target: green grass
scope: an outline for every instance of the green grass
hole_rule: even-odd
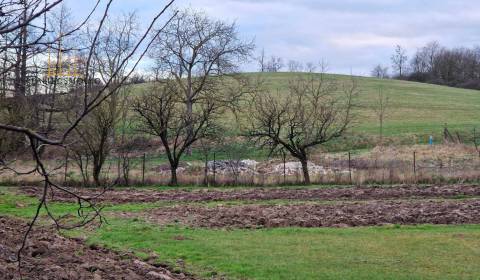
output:
[[[254,230],[225,230],[191,229],[173,226],[163,228],[135,220],[127,221],[113,220],[110,225],[103,227],[91,236],[88,242],[102,245],[119,250],[133,250],[141,256],[147,256],[149,251],[154,251],[159,257],[159,261],[181,269],[178,260],[182,260],[187,270],[205,278],[217,274],[224,275],[231,279],[478,279],[480,275],[480,226],[443,226],[391,227],[335,229],[312,229],[290,228]]]
[[[34,216],[39,201],[35,198],[15,193],[13,188],[0,187],[0,215],[6,215],[24,218],[30,218]],[[149,203],[141,203],[109,204],[104,204],[103,210],[105,213],[118,211],[131,212],[138,212],[160,207],[165,206],[170,206],[174,204],[174,202],[162,201],[161,202]],[[51,212],[55,214],[55,216],[61,216],[69,214],[76,215],[78,207],[78,205],[74,203],[68,203],[50,202],[48,206]],[[47,213],[43,208],[40,216],[45,217]]]
[[[379,88],[383,88],[383,92],[390,98],[391,107],[389,116],[386,120],[384,131],[386,135],[412,134],[427,135],[431,133],[440,133],[446,123],[453,130],[469,130],[480,121],[480,91],[454,88],[414,82],[357,77],[360,96],[357,101],[359,106],[357,110],[359,119],[353,131],[374,134],[378,133],[378,126],[372,107],[378,95]],[[288,81],[298,75],[294,73],[268,73],[261,74],[271,92],[278,89],[280,94],[287,94]],[[327,75],[329,79],[347,81],[348,76],[338,75]]]
[[[436,143],[440,143],[445,123],[452,132],[457,131],[463,134],[471,134],[473,128],[479,124],[480,118],[480,91],[455,88],[443,86],[404,81],[379,79],[363,77],[356,77],[357,82],[360,92],[355,112],[357,116],[347,138],[337,139],[324,145],[323,149],[327,151],[343,151],[370,148],[375,145],[377,140],[373,138],[378,136],[378,122],[373,109],[380,87],[389,98],[390,105],[384,125],[384,135],[396,144],[423,144],[428,143],[428,136],[433,135]],[[259,76],[264,82],[264,86],[267,91],[278,93],[279,97],[287,95],[289,81],[306,73],[246,73],[245,75],[253,78]],[[242,132],[231,113],[227,113],[222,119],[226,128],[225,135],[237,135]],[[264,159],[268,156],[268,151],[261,151],[249,145],[245,150],[244,158]],[[203,161],[204,157],[200,151],[193,149],[193,154],[183,158],[187,161]],[[235,146],[237,143],[230,143],[217,151],[217,159],[227,159],[227,154],[223,151]],[[342,75],[326,75],[327,79],[337,80],[347,82],[351,77]],[[166,158],[162,156],[155,156],[151,160],[158,163],[166,163]],[[249,112],[244,112],[239,115],[243,123]],[[137,85],[139,93],[146,85]]]
[[[143,259],[155,252],[158,257],[157,262],[171,266],[175,270],[184,270],[205,279],[215,276],[224,276],[228,279],[480,279],[480,225],[446,226],[423,225],[419,226],[392,226],[337,229],[333,228],[290,228],[247,230],[229,230],[195,229],[174,225],[163,227],[150,224],[138,219],[124,219],[110,218],[108,223],[95,230],[80,230],[64,232],[67,236],[86,236],[88,244],[97,244],[121,251],[131,250]],[[0,188],[0,215],[9,215],[24,218],[31,218],[35,209],[36,199],[16,194],[9,188]],[[169,202],[163,203],[132,203],[107,206],[106,211],[144,211],[155,207],[173,205]],[[74,212],[77,205],[68,203],[53,203],[50,207],[59,215]],[[208,207],[220,204],[229,205],[238,205],[246,202],[234,201],[228,203],[216,202],[201,204]],[[265,204],[280,204],[290,202],[281,200],[264,201]],[[289,201],[294,204],[301,201]]]

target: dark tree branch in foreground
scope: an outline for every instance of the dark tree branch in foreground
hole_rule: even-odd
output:
[[[21,256],[29,235],[43,208],[59,229],[80,227],[97,219],[102,223],[101,208],[95,202],[95,197],[85,197],[55,182],[52,178],[58,167],[52,168],[45,164],[40,151],[47,147],[67,148],[71,135],[88,116],[116,93],[127,81],[145,55],[153,41],[157,40],[164,27],[155,27],[174,1],[169,1],[157,14],[141,35],[133,41],[131,47],[122,49],[123,53],[114,58],[115,62],[108,70],[108,74],[101,85],[93,86],[91,81],[100,74],[98,64],[94,60],[101,51],[99,42],[104,34],[104,25],[109,17],[112,0],[107,1],[94,32],[93,39],[79,49],[83,50],[81,67],[84,83],[75,91],[65,95],[67,99],[72,98],[79,92],[81,98],[80,107],[68,126],[46,135],[37,123],[28,121],[27,115],[32,114],[26,109],[38,107],[34,101],[43,98],[38,86],[27,83],[29,77],[39,81],[44,70],[30,71],[36,63],[44,58],[45,45],[54,48],[59,36],[53,36],[54,39],[45,39],[52,31],[47,28],[47,20],[52,15],[48,12],[63,1],[59,0],[50,4],[42,0],[25,0],[23,1],[2,1],[0,5],[2,13],[9,15],[0,19],[0,34],[2,38],[0,52],[3,60],[1,72],[3,80],[13,75],[14,79],[13,91],[6,83],[2,83],[0,110],[0,131],[9,137],[19,135],[26,139],[36,166],[35,173],[43,177],[43,188],[37,210],[24,237],[22,246],[18,252],[18,262],[21,269]],[[72,222],[61,217],[56,217],[49,207],[48,193],[54,190],[67,193],[78,201],[78,221]],[[54,116],[60,120],[64,110],[59,107],[62,102],[50,104],[50,111],[59,113]],[[83,30],[78,26],[62,32],[72,35]],[[92,12],[80,26],[84,26],[92,16]],[[18,118],[5,118],[5,116],[18,116]],[[103,75],[107,72],[102,68]],[[98,3],[92,10],[97,9]],[[163,24],[168,24],[170,20]]]

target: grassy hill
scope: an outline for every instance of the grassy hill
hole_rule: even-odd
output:
[[[451,132],[459,132],[463,135],[471,135],[473,129],[476,125],[480,125],[480,91],[461,89],[435,85],[404,81],[379,79],[364,77],[355,77],[360,91],[357,103],[356,113],[358,117],[351,130],[354,136],[348,136],[330,143],[323,148],[329,151],[342,151],[369,148],[374,146],[377,142],[379,126],[373,108],[380,89],[389,97],[390,108],[384,124],[384,134],[391,142],[410,145],[420,143],[427,143],[429,135],[434,135],[436,144],[442,140],[443,129],[446,123]],[[254,78],[259,77],[263,80],[266,90],[276,93],[280,96],[288,94],[288,87],[289,81],[306,73],[245,73],[249,77]],[[229,135],[238,135],[238,126],[232,124],[235,119],[231,114],[224,118]],[[260,151],[256,148],[250,146],[245,157],[252,158],[261,158],[267,155],[267,151]],[[327,79],[333,79],[347,82],[350,77],[345,75],[331,75],[326,75]],[[183,160],[196,160],[204,157],[194,148],[192,156],[188,156]],[[239,143],[231,143],[219,151],[219,158],[224,157],[222,150],[228,150]],[[146,85],[136,85],[138,92],[146,88]],[[159,160],[163,162],[165,158],[161,155]]]
[[[353,131],[374,134],[378,133],[378,122],[375,117],[372,107],[380,89],[383,88],[383,92],[389,96],[391,106],[390,113],[386,120],[384,131],[386,135],[395,136],[405,134],[416,134],[420,135],[437,134],[442,131],[444,125],[448,124],[449,129],[455,130],[470,131],[474,126],[479,124],[480,118],[480,91],[454,88],[442,86],[395,80],[386,80],[363,77],[356,77],[360,91],[358,102],[359,107],[357,111],[359,119]],[[260,74],[250,73],[246,75],[260,75],[265,81],[268,88],[274,91],[278,90],[282,94],[288,93],[288,81],[302,74],[296,73],[264,73]],[[351,77],[342,75],[327,75],[328,79],[346,80]]]

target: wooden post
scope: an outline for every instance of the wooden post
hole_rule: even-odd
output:
[[[284,185],[286,185],[286,155],[285,151],[282,152],[283,156],[283,173]]]
[[[214,153],[213,156],[213,185],[216,185],[216,153]]]
[[[416,171],[416,151],[414,151],[413,154],[413,165],[414,179],[416,183],[417,178],[416,173],[417,169]]]
[[[208,173],[208,153],[206,153],[205,156],[205,171],[204,169],[205,175],[204,183],[207,187],[209,186]]]
[[[353,185],[352,171],[351,166],[351,152],[348,152],[348,165],[349,173],[350,185]]]
[[[146,161],[146,153],[143,154],[142,163],[142,185],[146,184],[145,183],[145,177]]]

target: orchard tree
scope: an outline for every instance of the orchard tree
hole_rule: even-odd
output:
[[[355,97],[358,93],[356,81],[352,78],[344,82],[340,82],[327,79],[324,74],[315,74],[311,73],[290,81],[288,95],[279,97],[278,93],[266,92],[260,92],[255,95],[250,103],[249,124],[247,135],[262,146],[269,147],[273,153],[280,148],[284,150],[301,162],[305,185],[310,183],[310,176],[308,168],[309,155],[312,149],[344,135],[354,118],[353,110]]]
[[[195,103],[191,114],[187,111],[182,100],[178,85],[172,81],[161,82],[157,81],[146,89],[142,95],[135,100],[133,108],[138,118],[139,130],[144,133],[159,137],[165,149],[165,152],[169,161],[171,172],[171,176],[170,185],[178,185],[177,171],[181,158],[189,147],[198,140],[207,137],[211,127],[214,122],[214,118],[218,117],[218,108],[215,104],[213,99],[206,99],[203,104]]]
[[[238,107],[238,103],[243,95],[253,90],[249,80],[238,77],[230,77],[230,85],[221,92],[209,92],[209,95],[204,95],[205,98],[198,102],[193,103],[193,107],[191,113],[185,106],[183,95],[183,91],[175,80],[158,80],[148,86],[140,96],[136,98],[133,107],[137,117],[138,129],[140,131],[160,138],[170,165],[171,175],[170,185],[178,185],[177,171],[181,159],[192,145],[200,140],[213,138],[219,130],[219,121],[222,115],[228,110],[234,110]]]
[[[384,133],[383,132],[385,119],[388,115],[391,106],[389,96],[385,94],[383,87],[378,88],[378,94],[374,102],[373,106],[373,110],[378,120],[379,124],[379,131],[380,145],[383,146],[383,137]]]
[[[182,100],[186,107],[189,134],[193,134],[193,120],[188,120],[193,118],[193,108],[196,103],[204,102],[206,98],[215,98],[215,92],[219,92],[224,85],[226,75],[236,72],[238,65],[250,57],[254,48],[254,44],[240,39],[235,23],[229,23],[211,19],[201,12],[187,9],[176,14],[171,22],[159,35],[149,55],[154,59],[156,72],[160,77],[164,75],[175,81],[180,92]]]
[[[237,72],[239,64],[249,59],[254,49],[253,42],[242,40],[239,35],[235,23],[228,23],[223,21],[211,19],[201,12],[190,9],[186,9],[176,14],[170,24],[161,32],[154,45],[150,55],[154,62],[154,68],[156,79],[168,79],[176,83],[176,90],[179,99],[185,106],[187,138],[187,153],[190,153],[190,146],[196,142],[195,135],[195,116],[194,108],[212,102],[216,104],[231,104],[238,97],[236,92],[230,95],[225,89],[229,87],[232,75]]]

